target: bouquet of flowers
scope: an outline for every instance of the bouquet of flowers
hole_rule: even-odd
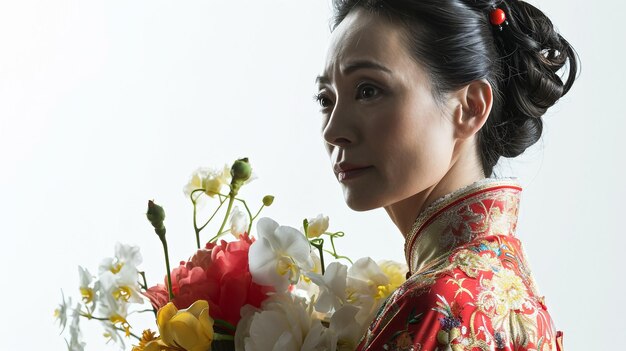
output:
[[[406,265],[390,261],[376,262],[367,257],[354,261],[337,253],[334,241],[344,236],[343,231],[328,232],[329,218],[320,214],[314,218],[304,219],[300,229],[282,225],[268,217],[258,218],[254,234],[251,228],[263,208],[272,205],[275,197],[266,195],[254,217],[245,200],[238,198],[240,188],[256,178],[246,157],[222,169],[200,168],[194,172],[184,190],[193,205],[196,248],[191,257],[172,269],[168,251],[164,208],[149,200],[146,216],[163,247],[166,272],[163,283],[149,286],[144,273],[139,267],[143,259],[138,247],[116,243],[114,257],[103,259],[95,276],[79,265],[79,288],[81,299],[74,304],[64,297],[55,313],[64,333],[69,320],[69,338],[66,342],[69,350],[83,350],[85,346],[80,329],[80,319],[100,321],[105,330],[104,335],[124,349],[126,340],[134,338],[132,351],[175,350],[202,351],[219,350],[354,350],[385,298],[405,281]],[[203,247],[200,235],[226,202],[227,206],[218,231]],[[154,324],[139,329],[141,333],[133,332],[136,328],[129,320],[134,313],[154,313]],[[209,200],[218,200],[219,204],[205,223],[198,226],[197,209],[206,205]],[[146,301],[150,302],[152,309],[138,308]],[[221,194],[224,186],[229,188],[228,194]],[[235,205],[236,201],[242,204],[245,212]]]

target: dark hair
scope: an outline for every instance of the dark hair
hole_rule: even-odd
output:
[[[352,9],[361,7],[401,25],[414,60],[427,68],[433,87],[433,94],[438,101],[442,101],[444,94],[459,88],[474,80],[485,78],[490,83],[494,98],[491,112],[485,124],[477,134],[477,142],[483,169],[486,177],[490,177],[500,157],[516,157],[539,140],[543,129],[542,115],[563,96],[569,91],[576,77],[578,66],[577,54],[569,43],[555,30],[551,21],[542,11],[524,1],[514,0],[499,1],[489,0],[333,0],[334,14],[331,32],[339,25]],[[489,22],[489,13],[495,6],[504,10],[508,23],[501,31]],[[565,84],[557,72],[569,62],[569,71]]]

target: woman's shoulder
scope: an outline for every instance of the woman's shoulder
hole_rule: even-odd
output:
[[[398,342],[405,343],[410,338],[417,349],[429,350],[448,345],[454,350],[495,349],[510,347],[517,350],[557,350],[555,341],[557,334],[542,297],[538,295],[519,240],[511,236],[493,235],[467,244],[454,251],[436,267],[414,275],[398,290],[390,303],[387,313],[396,317],[392,327],[391,318],[383,315],[381,319],[389,321],[386,327],[397,331],[385,341],[388,349],[400,349]]]

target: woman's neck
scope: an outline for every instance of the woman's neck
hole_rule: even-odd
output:
[[[392,221],[400,231],[404,237],[408,234],[415,220],[423,210],[434,201],[443,196],[468,185],[485,178],[482,168],[477,166],[477,158],[464,156],[467,157],[460,157],[453,161],[447,173],[437,182],[431,186],[405,199],[384,207]]]

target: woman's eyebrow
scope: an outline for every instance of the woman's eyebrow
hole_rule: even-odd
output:
[[[383,71],[390,74],[392,73],[390,69],[376,62],[368,60],[359,60],[346,64],[343,69],[343,74],[347,75],[356,71],[360,69],[373,69]],[[315,80],[316,84],[330,84],[330,79],[325,75],[318,75]]]

